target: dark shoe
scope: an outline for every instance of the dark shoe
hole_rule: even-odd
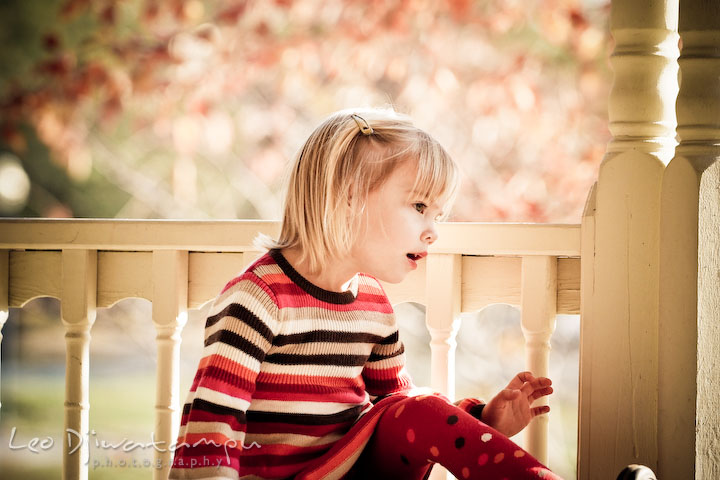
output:
[[[649,468],[645,466],[639,465],[629,465],[618,475],[617,480],[657,480],[657,478],[653,471]]]

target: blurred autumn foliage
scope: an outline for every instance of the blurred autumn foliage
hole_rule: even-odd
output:
[[[199,0],[5,0],[0,3],[0,215],[150,218],[279,218],[284,168],[309,132],[324,116],[343,107],[390,104],[409,115],[444,144],[463,169],[464,181],[451,221],[520,221],[577,223],[609,137],[606,111],[611,75],[607,67],[609,0],[343,0],[205,1]]]

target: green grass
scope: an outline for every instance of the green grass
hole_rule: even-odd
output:
[[[61,375],[54,375],[25,372],[21,375],[4,375],[2,379],[2,408],[0,415],[0,462],[3,479],[35,480],[61,477],[62,445],[64,441],[64,379]],[[90,430],[96,433],[89,437],[90,452],[89,473],[90,479],[105,480],[151,478],[153,451],[151,447],[123,453],[122,448],[104,448],[95,443],[103,441],[114,444],[125,440],[146,444],[151,441],[154,419],[155,390],[154,371],[139,375],[110,375],[93,377],[90,383]],[[16,430],[12,446],[25,446],[35,437],[41,439],[52,438],[53,446],[34,454],[23,448],[14,450],[10,448],[10,436],[13,426]],[[131,466],[134,460],[137,466]]]

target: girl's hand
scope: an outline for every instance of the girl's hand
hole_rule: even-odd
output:
[[[513,436],[527,426],[534,417],[551,411],[549,406],[530,407],[536,399],[552,394],[551,379],[543,377],[535,377],[529,372],[522,372],[515,376],[505,389],[501,391],[483,408],[481,421],[509,437]]]

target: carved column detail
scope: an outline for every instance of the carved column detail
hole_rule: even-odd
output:
[[[160,464],[162,468],[153,470],[153,479],[164,480],[168,475],[172,454],[168,447],[176,442],[179,427],[181,403],[179,390],[180,368],[180,352],[181,332],[187,320],[188,276],[188,251],[159,250],[153,252],[153,285],[152,316],[157,332],[156,416],[154,434],[155,439],[161,447],[154,451],[155,464]]]
[[[526,368],[536,376],[549,376],[550,341],[556,325],[557,285],[557,258],[550,256],[527,256],[522,258],[521,295],[521,327],[525,338]],[[527,450],[541,462],[547,465],[548,461],[547,445],[549,421],[548,414],[535,417],[526,429],[525,436]],[[547,404],[548,399],[537,400],[535,406]]]
[[[97,275],[97,252],[93,250],[62,250],[62,261],[61,319],[65,327],[66,357],[65,419],[63,437],[63,480],[84,480],[88,478],[89,446],[87,440],[89,425],[89,361],[90,331],[96,317]]]
[[[581,375],[580,411],[585,413],[579,427],[579,459],[578,479],[614,478],[627,464],[642,463],[656,470],[658,459],[658,359],[660,197],[665,166],[672,158],[675,145],[678,41],[678,0],[612,0],[611,31],[615,41],[615,49],[611,58],[615,79],[609,103],[609,121],[613,137],[600,169],[595,199],[593,251],[588,253],[583,247],[583,262],[592,261],[592,294],[584,308],[593,313],[587,318],[583,317],[583,360]]]
[[[720,281],[717,276],[720,271],[720,167],[716,161],[720,155],[720,3],[703,0],[683,0],[680,5],[679,28],[683,46],[679,61],[681,82],[677,105],[679,143],[675,156],[666,169],[663,180],[661,201],[662,209],[660,252],[659,347],[658,478],[718,478],[720,474],[720,449],[717,444],[717,432],[720,427],[720,373],[720,346],[716,343],[720,335]]]

